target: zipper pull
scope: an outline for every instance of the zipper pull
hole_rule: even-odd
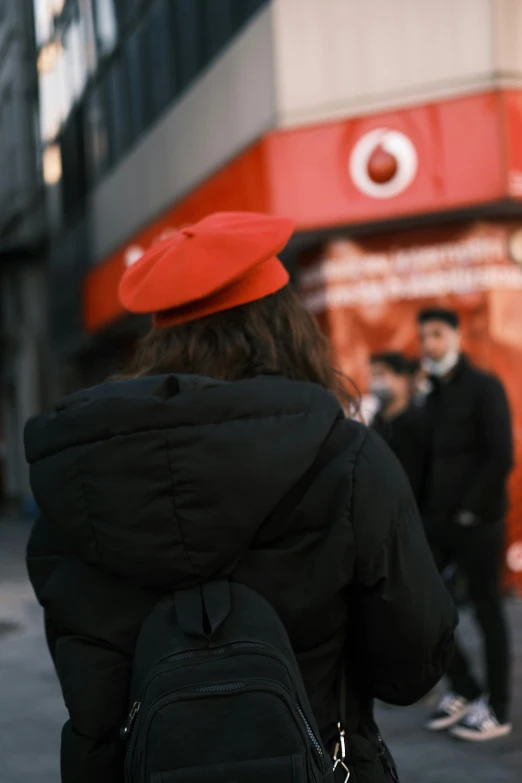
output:
[[[123,725],[120,731],[120,739],[124,741],[127,740],[131,732],[133,725],[138,714],[140,710],[141,704],[140,702],[135,702],[132,707],[130,711],[127,719]]]
[[[377,733],[377,737],[379,748],[379,755],[382,759],[392,779],[395,783],[399,783],[399,778],[397,770],[391,760],[389,756],[388,750],[386,745],[380,733]]]

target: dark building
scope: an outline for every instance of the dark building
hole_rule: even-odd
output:
[[[62,373],[62,389],[98,380],[121,364],[141,322],[128,318],[87,336],[84,326],[83,286],[86,274],[209,173],[258,136],[266,127],[267,99],[259,90],[259,79],[269,80],[271,52],[263,53],[259,25],[250,25],[267,0],[57,0],[35,3],[40,89],[40,124],[51,233],[50,255],[52,332]],[[260,57],[266,64],[257,79],[254,72]],[[247,50],[254,62],[245,69]]]
[[[0,339],[0,482],[1,502],[22,504],[29,499],[29,486],[22,441],[23,427],[27,417],[37,412],[47,402],[52,376],[52,367],[47,344],[46,288],[43,262],[45,233],[44,196],[41,179],[38,125],[38,86],[36,65],[33,8],[31,0],[1,0],[0,5]]]

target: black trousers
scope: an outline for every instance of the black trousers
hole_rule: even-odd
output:
[[[487,682],[482,685],[475,678],[466,655],[458,645],[448,673],[452,689],[457,693],[470,700],[476,699],[484,692],[488,693],[490,703],[500,721],[507,722],[509,713],[511,657],[508,626],[501,594],[501,580],[504,545],[504,520],[470,527],[464,527],[451,523],[433,526],[428,523],[427,533],[438,568],[442,572],[449,564],[455,564],[467,580],[469,595],[482,636],[486,666]]]

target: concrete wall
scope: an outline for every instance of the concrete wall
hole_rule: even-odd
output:
[[[494,71],[502,81],[502,84],[518,86],[522,85],[522,0],[491,0],[492,14],[493,56],[493,65]]]
[[[255,17],[242,33],[189,91],[144,137],[137,146],[101,183],[93,192],[90,204],[93,229],[93,250],[95,259],[100,260],[128,238],[246,146],[273,126],[276,114],[272,41],[272,10],[270,5]]]
[[[503,80],[522,83],[522,0],[354,0],[273,0],[279,119],[279,125],[289,126],[353,115],[479,90]]]

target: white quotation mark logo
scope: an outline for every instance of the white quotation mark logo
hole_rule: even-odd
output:
[[[416,150],[410,139],[401,132],[385,128],[380,128],[369,132],[359,139],[352,150],[349,161],[349,171],[354,184],[363,194],[375,198],[386,199],[397,195],[406,189],[413,181],[416,175],[418,167],[418,159]]]

